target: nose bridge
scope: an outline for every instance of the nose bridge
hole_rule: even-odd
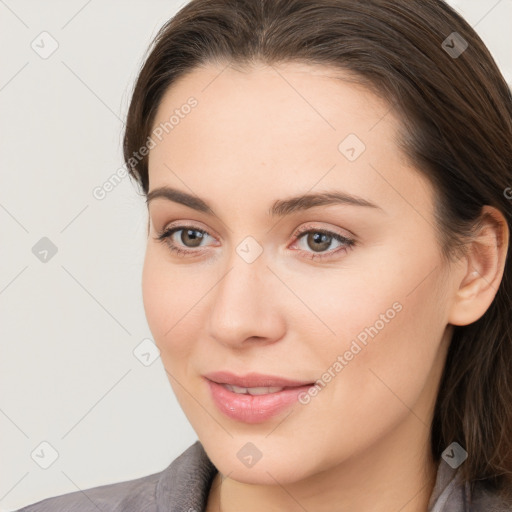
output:
[[[277,334],[278,312],[273,306],[272,298],[268,296],[272,284],[270,281],[275,278],[266,266],[266,261],[262,253],[253,260],[255,247],[252,241],[246,241],[248,245],[244,245],[244,241],[234,248],[227,262],[226,271],[218,283],[212,296],[212,307],[209,321],[210,335],[220,341],[231,344],[240,344],[249,337],[272,338]]]

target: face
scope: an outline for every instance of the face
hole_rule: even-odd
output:
[[[371,453],[381,453],[406,441],[413,451],[426,439],[446,349],[449,276],[435,235],[432,187],[406,160],[395,145],[399,123],[383,100],[343,78],[343,73],[326,67],[287,63],[273,67],[256,66],[245,72],[213,65],[193,71],[170,88],[160,104],[153,128],[167,124],[167,130],[159,130],[149,157],[149,192],[166,186],[183,193],[172,200],[158,195],[149,201],[149,230],[143,272],[143,299],[147,319],[176,397],[208,454],[221,473],[241,482],[268,483],[296,481]],[[250,390],[263,396],[240,395],[212,383],[204,376],[223,370],[238,376],[257,374],[284,378],[307,386],[297,389]],[[320,193],[331,199],[292,201]],[[250,382],[251,387],[272,385],[270,381]],[[185,193],[193,197],[195,204],[184,202]],[[199,209],[200,199],[210,208]],[[167,230],[168,237],[156,239]]]

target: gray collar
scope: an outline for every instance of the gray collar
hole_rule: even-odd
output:
[[[206,454],[201,442],[197,441],[173,461],[162,473],[158,481],[156,489],[157,512],[203,512],[206,507],[210,487],[217,470]]]
[[[469,485],[462,485],[460,477],[460,472],[449,465],[441,458],[438,468],[435,483],[428,505],[428,512],[440,512],[444,511],[459,512],[465,512],[468,510],[467,503],[469,503]]]

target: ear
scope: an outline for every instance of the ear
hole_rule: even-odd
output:
[[[461,326],[470,324],[482,317],[491,304],[499,288],[504,271],[509,242],[509,230],[507,222],[502,213],[496,208],[487,205],[482,208],[480,220],[476,234],[467,247],[467,252],[463,258],[461,271],[455,284],[457,286],[448,319],[449,324]]]

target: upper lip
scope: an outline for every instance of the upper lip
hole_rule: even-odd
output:
[[[209,373],[202,375],[207,379],[220,384],[227,384],[245,388],[258,387],[297,387],[312,384],[310,381],[303,381],[293,380],[277,376],[254,373],[247,373],[249,374],[239,376],[227,371],[219,371]]]

